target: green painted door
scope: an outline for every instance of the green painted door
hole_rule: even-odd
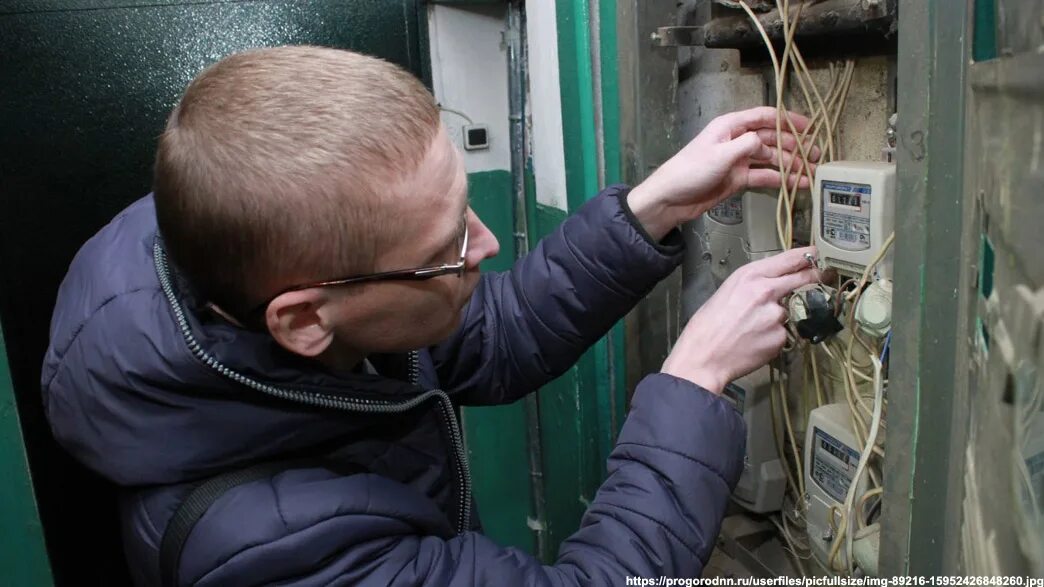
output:
[[[48,582],[47,558],[39,545],[35,511],[19,437],[24,436],[55,582],[62,585],[120,585],[128,582],[119,540],[114,489],[75,464],[52,441],[39,400],[39,371],[57,287],[78,247],[125,205],[149,192],[154,144],[169,111],[187,82],[203,67],[232,52],[253,47],[286,44],[313,44],[350,48],[382,56],[428,79],[426,24],[420,0],[11,0],[0,3],[0,192],[4,212],[0,217],[0,319],[5,329],[13,390],[5,383],[7,365],[0,361],[0,467],[4,475],[0,521],[4,537],[16,541],[0,550],[0,585],[34,585]]]

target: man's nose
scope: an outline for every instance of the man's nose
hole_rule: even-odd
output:
[[[469,211],[469,246],[466,255],[466,266],[468,270],[476,268],[484,260],[495,257],[499,253],[500,247],[499,242],[495,236],[473,211]]]

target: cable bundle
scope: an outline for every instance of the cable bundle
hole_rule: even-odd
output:
[[[805,3],[799,2],[791,18],[790,0],[775,0],[780,15],[783,35],[785,42],[782,57],[778,55],[763,25],[746,1],[739,0],[740,7],[748,14],[763,40],[771,58],[775,80],[776,128],[777,136],[782,136],[784,124],[798,140],[799,160],[811,186],[815,182],[809,162],[810,145],[818,146],[820,153],[819,162],[832,161],[840,157],[838,128],[855,68],[854,60],[847,60],[840,66],[830,65],[830,84],[824,100],[794,39]],[[782,177],[777,208],[777,233],[783,250],[791,249],[793,241],[793,213],[797,190],[796,177],[791,191],[791,177],[794,161],[784,166],[782,140],[777,140],[777,160]],[[797,72],[796,77],[811,123],[804,132],[798,133],[788,114],[784,98],[788,73],[792,69]]]
[[[826,563],[813,556],[809,544],[792,534],[792,526],[804,529],[805,504],[804,469],[787,400],[788,377],[782,357],[770,372],[779,372],[772,380],[773,431],[781,461],[785,464],[788,488],[792,494],[790,513],[786,502],[779,522],[773,520],[786,542],[800,572],[806,573],[802,560],[812,558],[826,573],[853,572],[852,533],[848,529],[850,520],[858,519],[860,529],[865,525],[864,509],[869,500],[882,494],[880,476],[870,463],[873,454],[884,455],[876,440],[883,425],[885,383],[882,362],[885,351],[860,337],[854,315],[859,298],[878,264],[894,240],[893,234],[858,280],[851,280],[838,289],[837,314],[844,312],[847,301],[849,339],[846,346],[837,339],[823,343],[820,347],[842,374],[840,378],[822,370],[814,347],[805,344],[805,391],[802,395],[802,409],[806,415],[813,409],[809,381],[813,384],[815,407],[824,405],[830,398],[824,391],[825,378],[831,378],[842,386],[857,440],[863,448],[856,472],[842,506],[831,508],[830,524],[833,528],[833,540]],[[771,59],[775,81],[777,162],[782,176],[776,215],[777,236],[783,250],[791,249],[794,242],[794,211],[799,189],[793,160],[801,162],[800,173],[807,175],[810,187],[814,185],[811,161],[812,146],[819,147],[819,163],[841,159],[840,122],[854,74],[855,64],[851,59],[829,66],[830,79],[825,92],[820,91],[794,38],[806,3],[798,0],[792,11],[791,0],[776,0],[784,43],[781,56],[776,50],[764,26],[745,0],[736,3],[745,11],[760,34]],[[798,133],[789,116],[785,101],[788,74],[794,76],[811,123],[803,133]],[[798,155],[785,166],[782,136],[785,129],[798,138]],[[861,496],[856,495],[859,482],[864,474],[869,476],[868,490]],[[870,363],[856,361],[856,343],[867,352]],[[868,404],[860,388],[864,383],[872,387],[872,405]],[[837,560],[843,546],[847,555],[846,565]],[[787,441],[791,446],[790,459],[785,448]],[[856,285],[848,294],[843,291],[851,285]]]

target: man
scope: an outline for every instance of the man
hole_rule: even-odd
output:
[[[447,137],[432,97],[414,77],[380,60],[331,48],[289,47],[235,54],[199,74],[172,113],[157,150],[154,192],[123,211],[79,251],[59,292],[41,384],[55,437],[82,462],[124,488],[121,503],[127,557],[137,583],[197,585],[603,585],[624,585],[626,575],[696,577],[710,552],[743,456],[743,421],[719,395],[725,383],[762,365],[785,343],[781,297],[818,277],[799,250],[741,268],[689,323],[660,372],[642,380],[610,462],[608,478],[553,567],[494,543],[480,533],[455,406],[513,402],[560,374],[681,261],[679,225],[747,186],[778,186],[773,109],[758,109],[721,117],[638,188],[612,187],[583,207],[506,274],[479,276],[478,264],[498,252],[497,240],[468,207],[462,159]],[[783,135],[784,160],[791,159],[796,137]]]

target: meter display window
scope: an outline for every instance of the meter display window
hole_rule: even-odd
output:
[[[860,454],[818,427],[814,431],[815,444],[812,451],[811,475],[814,481],[828,494],[839,503],[844,501],[850,485],[853,480]]]
[[[872,192],[871,186],[864,184],[824,181],[822,185],[821,228],[821,237],[828,242],[842,249],[853,251],[867,250],[872,246],[870,209]]]
[[[736,225],[743,222],[743,205],[742,194],[729,198],[715,205],[708,213],[709,217],[713,220],[721,224],[728,225]]]
[[[861,205],[861,197],[857,194],[849,194],[842,192],[835,192],[831,191],[829,194],[830,203],[835,205],[846,206],[855,209],[859,209]]]

